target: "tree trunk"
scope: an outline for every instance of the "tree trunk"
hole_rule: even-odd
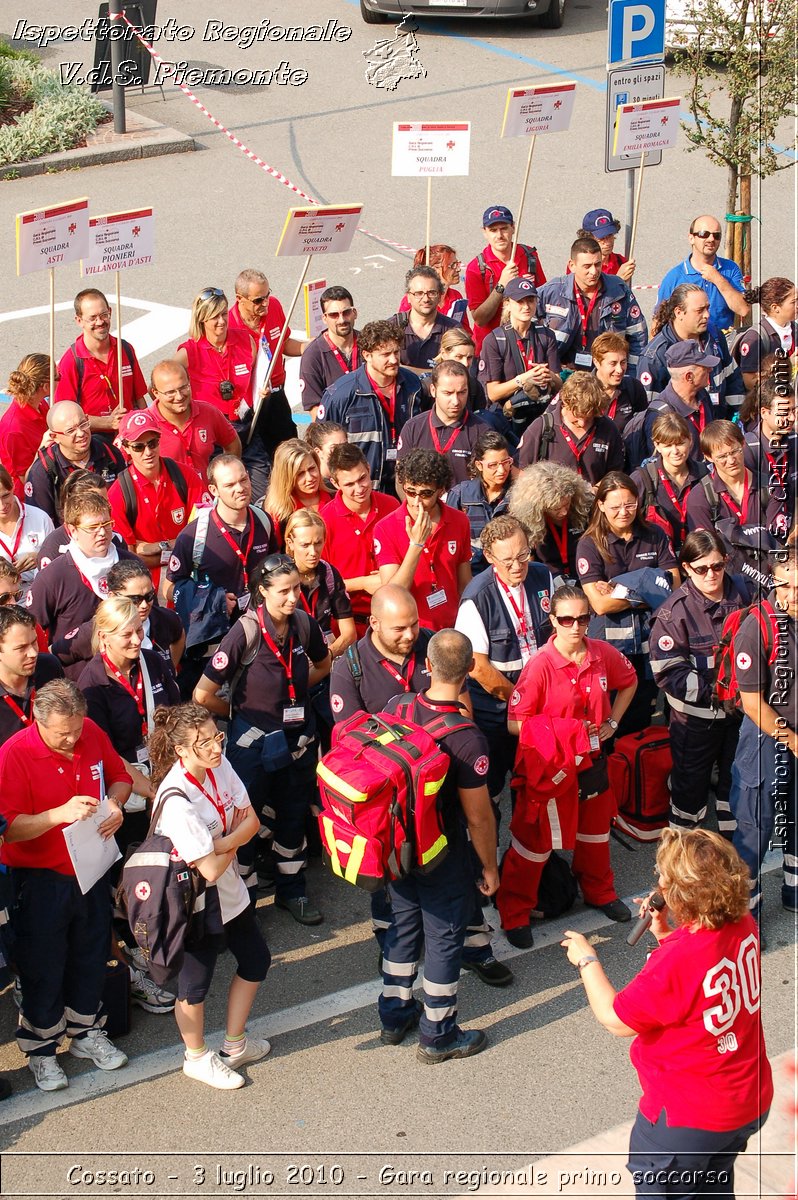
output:
[[[739,166],[735,163],[729,165],[727,177],[728,185],[726,213],[731,215],[737,211],[737,199],[739,175]],[[736,134],[743,107],[742,97],[732,97],[729,116],[730,144],[736,144]],[[726,255],[733,258],[734,234],[735,222],[727,221],[726,238]]]
[[[752,268],[752,236],[753,226],[751,222],[747,222],[743,227],[744,233],[741,267],[746,285],[750,285]],[[740,179],[740,208],[745,215],[751,216],[751,173],[744,173]]]

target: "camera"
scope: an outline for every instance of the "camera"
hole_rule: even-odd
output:
[[[219,390],[221,397],[224,401],[230,401],[234,395],[234,385],[228,380],[224,380],[219,382]]]

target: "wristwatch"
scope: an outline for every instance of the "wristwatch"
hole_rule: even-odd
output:
[[[618,722],[611,717],[607,717],[606,723],[609,724],[613,731],[617,731],[618,727]]]
[[[584,955],[576,965],[577,969],[580,973],[585,966],[592,962],[599,962],[597,956],[593,955]]]
[[[494,291],[500,295],[504,295],[505,291],[505,286],[500,283],[496,283],[494,286]]]

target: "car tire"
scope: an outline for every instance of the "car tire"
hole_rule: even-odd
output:
[[[542,28],[555,30],[561,28],[563,24],[566,0],[551,0],[548,10],[539,19],[539,23]]]
[[[368,7],[364,0],[360,0],[360,11],[362,19],[364,23],[374,25],[386,23],[389,19],[387,16]],[[555,4],[558,1],[554,0]]]

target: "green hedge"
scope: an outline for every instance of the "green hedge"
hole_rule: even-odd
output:
[[[36,158],[42,155],[72,148],[90,132],[107,112],[105,106],[85,88],[72,85],[63,85],[55,73],[26,59],[11,58],[0,55],[0,105],[5,97],[18,101],[33,100],[33,108],[22,114],[12,123],[0,127],[0,167]]]

